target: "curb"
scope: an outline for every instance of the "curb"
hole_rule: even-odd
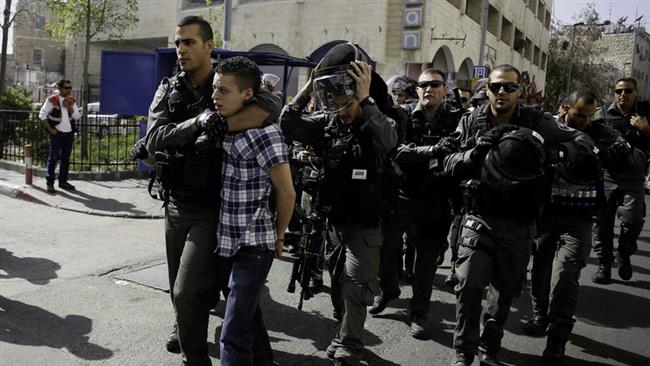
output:
[[[25,186],[18,186],[4,182],[0,182],[0,194],[14,198],[51,207],[68,211],[82,213],[95,216],[112,217],[135,219],[160,219],[164,218],[164,215],[158,214],[137,214],[91,210],[86,210],[67,207],[65,205],[57,204],[51,204],[34,197],[25,191]]]
[[[43,204],[49,206],[51,206],[43,201],[32,196],[24,190],[24,186],[18,186],[4,182],[0,182],[0,194],[34,203]]]

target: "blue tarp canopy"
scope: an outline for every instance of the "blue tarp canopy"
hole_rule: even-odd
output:
[[[165,77],[169,77],[173,74],[177,64],[176,48],[158,48],[153,53],[126,51],[102,51],[102,60],[100,90],[100,113],[127,115],[147,115],[149,106],[160,81]],[[211,56],[217,60],[237,56],[243,56],[252,59],[266,72],[276,73],[282,80],[275,88],[282,91],[286,102],[288,85],[296,89],[297,75],[292,75],[294,68],[299,67],[313,68],[317,65],[310,60],[269,52],[257,52],[235,51],[220,49],[214,49]]]

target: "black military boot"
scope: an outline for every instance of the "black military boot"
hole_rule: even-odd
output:
[[[618,258],[619,264],[618,273],[620,278],[626,281],[630,280],[632,276],[633,272],[632,265],[631,266],[630,256],[624,255],[619,255]]]
[[[169,352],[176,353],[180,353],[181,350],[178,335],[177,326],[175,323],[172,330],[166,342],[166,348]]]
[[[611,279],[611,265],[603,264],[601,263],[597,271],[592,277],[592,282],[600,284],[609,284],[612,282]]]
[[[450,273],[447,277],[444,282],[445,284],[446,285],[451,288],[454,289],[455,287],[459,282],[458,278],[455,271],[453,267],[454,265],[452,262],[452,269]]]
[[[552,366],[558,366],[562,365],[563,360],[565,352],[565,347],[566,341],[557,339],[552,337],[548,337],[547,344],[542,356],[545,365]]]
[[[413,338],[420,340],[426,340],[429,338],[429,334],[427,330],[427,318],[424,316],[413,316],[411,320],[410,327],[410,333]]]
[[[528,321],[523,328],[524,333],[534,336],[541,336],[545,335],[548,325],[548,319],[544,316],[538,314],[534,314]]]
[[[500,366],[502,365],[498,359],[497,356],[496,352],[484,351],[482,351],[479,347],[479,357],[480,365],[483,366]]]
[[[455,356],[450,365],[451,366],[470,366],[472,363],[474,359],[474,355],[472,354],[467,353],[459,351],[455,351]]]
[[[384,311],[390,301],[399,298],[400,294],[401,294],[400,290],[396,290],[398,291],[394,293],[387,294],[382,291],[379,295],[374,298],[374,301],[372,306],[368,312],[373,315],[376,315]]]

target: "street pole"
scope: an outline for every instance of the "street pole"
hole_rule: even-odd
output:
[[[224,0],[224,20],[223,43],[223,49],[230,49],[231,33],[231,28],[232,6],[232,0]]]
[[[576,27],[581,26],[593,26],[598,27],[610,25],[612,23],[608,20],[606,20],[601,23],[595,24],[586,24],[582,22],[576,23],[572,25],[571,45],[569,53],[569,66],[567,82],[566,86],[565,97],[567,97],[571,91],[572,81],[572,72],[574,61],[574,47]]]
[[[565,97],[569,97],[568,96],[571,90],[572,77],[573,61],[573,55],[575,36],[576,27],[581,23],[577,23],[572,25],[572,30],[571,43],[569,55],[569,68],[567,81],[565,93]]]
[[[488,23],[489,0],[483,0],[482,7],[483,11],[482,16],[482,26],[480,46],[480,52],[478,60],[478,65],[483,67],[484,63],[484,58],[486,42],[486,36]]]

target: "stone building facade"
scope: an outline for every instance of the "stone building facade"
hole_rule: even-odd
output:
[[[641,97],[646,100],[650,100],[650,34],[640,27],[631,27],[623,32],[613,33],[604,33],[597,44],[599,49],[604,50],[598,55],[594,55],[596,60],[607,63],[615,68],[620,77],[626,76],[630,76],[636,79],[639,85],[639,93]]]
[[[13,57],[14,67],[6,69],[13,74],[13,83],[29,87],[36,87],[57,81],[61,78],[64,68],[64,43],[51,39],[45,29],[46,17],[46,10],[42,3],[31,0],[21,0],[16,3],[17,14],[13,24]]]
[[[424,67],[435,67],[449,73],[449,78],[457,84],[466,84],[479,60],[483,10],[481,0],[358,0],[354,1],[336,0],[325,1],[311,0],[233,0],[232,40],[233,48],[243,50],[268,49],[287,53],[294,56],[318,56],[320,47],[329,47],[332,43],[347,40],[361,45],[377,63],[377,71],[386,78],[396,74],[408,74],[415,78]],[[490,0],[488,8],[486,45],[483,63],[491,67],[508,62],[531,75],[540,91],[544,85],[552,0]]]
[[[511,63],[522,71],[527,71],[539,90],[543,91],[551,16],[552,0],[489,0],[488,10],[483,10],[481,0],[232,0],[231,37],[230,49],[246,51],[272,51],[299,57],[310,56],[317,59],[335,44],[345,41],[357,42],[377,63],[377,70],[385,79],[395,74],[407,74],[415,78],[424,67],[435,67],[447,72],[451,83],[460,86],[467,85],[479,60],[483,13],[487,11],[487,26],[484,64],[491,67],[504,63]],[[209,8],[203,0],[160,0],[156,1],[140,1],[139,24],[125,35],[124,41],[92,42],[90,63],[91,87],[96,92],[99,85],[101,49],[123,49],[152,51],[157,47],[172,47],[176,21],[184,16],[194,14],[215,20],[222,1],[214,0]],[[76,84],[80,83],[83,43],[70,43],[66,48],[66,72]],[[292,77],[288,93],[293,94],[306,77],[306,71],[302,70]],[[215,23],[212,27],[219,29],[224,25]]]

